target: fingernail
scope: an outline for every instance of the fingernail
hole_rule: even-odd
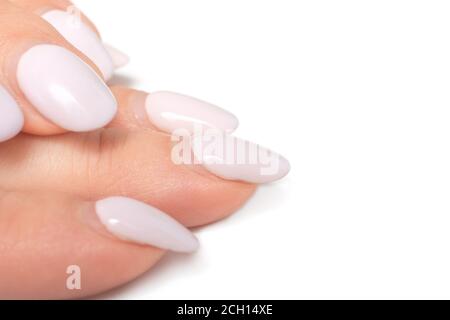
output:
[[[171,217],[157,209],[138,201],[129,198],[121,197],[111,197],[97,202],[95,206],[97,216],[106,229],[115,236],[124,240],[140,244],[153,246],[164,249],[179,252],[189,253],[197,250],[199,246],[198,240],[191,232]]]
[[[104,44],[104,45],[110,56],[113,62],[114,69],[118,69],[123,67],[129,63],[130,59],[126,54],[112,46],[107,44]]]
[[[270,150],[253,143],[224,134],[220,133],[209,133],[206,131],[202,136],[195,136],[192,140],[192,149],[196,159],[200,163],[209,171],[217,176],[227,180],[234,180],[257,184],[269,183],[280,179],[287,175],[290,170],[290,165],[288,160],[280,155]]]
[[[0,142],[8,140],[12,138],[18,134],[22,130],[24,122],[24,119],[22,111],[13,98],[7,91],[4,87],[0,85]]]
[[[44,45],[36,45],[24,53],[20,58],[17,69],[17,79],[20,88],[31,104],[48,119],[66,130],[78,132],[90,131],[103,127],[112,120],[117,111],[117,103],[113,95],[102,79],[97,75],[93,69],[78,57],[67,49],[54,45]]]
[[[41,17],[51,24],[64,38],[94,62],[101,71],[105,79],[109,80],[112,76],[114,70],[113,61],[99,36],[85,23],[81,19],[80,14],[66,12],[61,10],[52,10],[44,13]]]
[[[237,118],[232,114],[216,106],[194,98],[179,94],[168,92],[158,92],[148,95],[146,102],[146,109],[148,117],[153,124],[161,130],[172,134],[175,130],[184,129],[190,132],[194,132],[197,127],[202,126],[216,128],[228,132],[232,132],[237,128],[239,123]]]

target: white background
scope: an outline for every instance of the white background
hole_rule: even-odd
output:
[[[242,120],[238,135],[272,148],[289,157],[293,170],[285,180],[262,188],[244,208],[230,219],[197,232],[202,244],[201,250],[194,256],[170,255],[153,270],[136,281],[101,298],[128,299],[307,298],[450,298],[450,1],[381,0],[373,1],[204,0],[122,1],[78,0],[77,4],[97,24],[105,40],[127,52],[133,60],[116,81],[150,91],[165,89],[192,95],[225,107],[236,114]]]

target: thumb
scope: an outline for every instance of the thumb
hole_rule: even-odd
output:
[[[92,203],[63,195],[31,193],[6,192],[0,191],[0,299],[61,299],[87,297],[116,287],[132,280],[156,264],[165,252],[157,247],[178,251],[189,252],[195,250],[198,244],[196,239],[183,227],[174,220],[156,209],[139,202],[126,198],[111,198]]]

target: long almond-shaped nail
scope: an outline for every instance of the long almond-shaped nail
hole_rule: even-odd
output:
[[[98,217],[107,230],[115,236],[124,240],[178,252],[182,252],[189,253],[197,250],[199,245],[198,241],[194,235],[187,229],[171,217],[159,210],[146,204],[129,198],[121,197],[111,197],[97,202],[95,208]]]
[[[117,111],[117,103],[113,95],[102,79],[98,76],[92,68],[73,53],[66,49],[55,45],[42,44],[32,47],[21,56],[17,68],[17,79],[20,88],[31,104],[48,119],[66,130],[80,132],[89,131],[103,127],[112,120]]]
[[[16,102],[3,86],[0,85],[0,142],[5,141],[10,139],[16,135],[20,132],[22,128],[24,123],[24,119],[23,114]]]
[[[112,76],[114,69],[113,61],[102,41],[99,37],[87,24],[83,22],[79,14],[72,13],[60,10],[52,10],[44,13],[41,17],[48,22],[69,42],[94,62],[102,72],[105,79],[109,80]]]
[[[205,131],[204,135],[192,137],[192,149],[196,159],[210,172],[226,180],[232,180],[241,181],[258,184],[269,183],[280,179],[287,175],[290,170],[290,165],[287,159],[276,153],[253,143],[240,139],[218,132],[212,132]]]
[[[162,131],[172,133],[177,130],[184,129],[192,133],[199,127],[210,127],[219,129],[228,132],[234,131],[239,125],[238,119],[230,113],[216,106],[200,100],[187,96],[170,92],[157,92],[149,95],[146,101],[146,110],[151,122]]]

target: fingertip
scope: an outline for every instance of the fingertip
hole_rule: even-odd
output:
[[[130,61],[130,59],[128,55],[116,48],[108,44],[104,44],[105,48],[111,57],[115,70],[123,67],[127,65]]]
[[[95,231],[82,220],[83,214],[91,208],[91,203],[83,200],[58,193],[40,193],[4,192],[0,191],[0,243],[2,259],[0,265],[0,299],[62,299],[88,297],[122,285],[134,279],[150,269],[163,257],[165,251],[154,247],[138,245],[120,240],[113,237],[106,237]],[[77,287],[71,287],[68,281],[77,275]],[[76,267],[78,274],[71,274],[72,267]]]
[[[117,112],[117,101],[102,79],[82,60],[70,51],[60,46],[47,44],[40,44],[31,47],[21,55],[17,66],[17,84],[29,102],[46,118],[65,130],[76,132],[83,132],[95,130],[103,127],[111,121]]]
[[[115,197],[110,197],[100,200],[95,203],[95,214],[99,220],[110,233],[123,240],[133,242],[139,244],[153,246],[172,251],[186,253],[194,252],[198,248],[199,243],[196,237],[187,229],[177,221],[165,213],[158,209],[145,203],[130,198],[117,196]]]

